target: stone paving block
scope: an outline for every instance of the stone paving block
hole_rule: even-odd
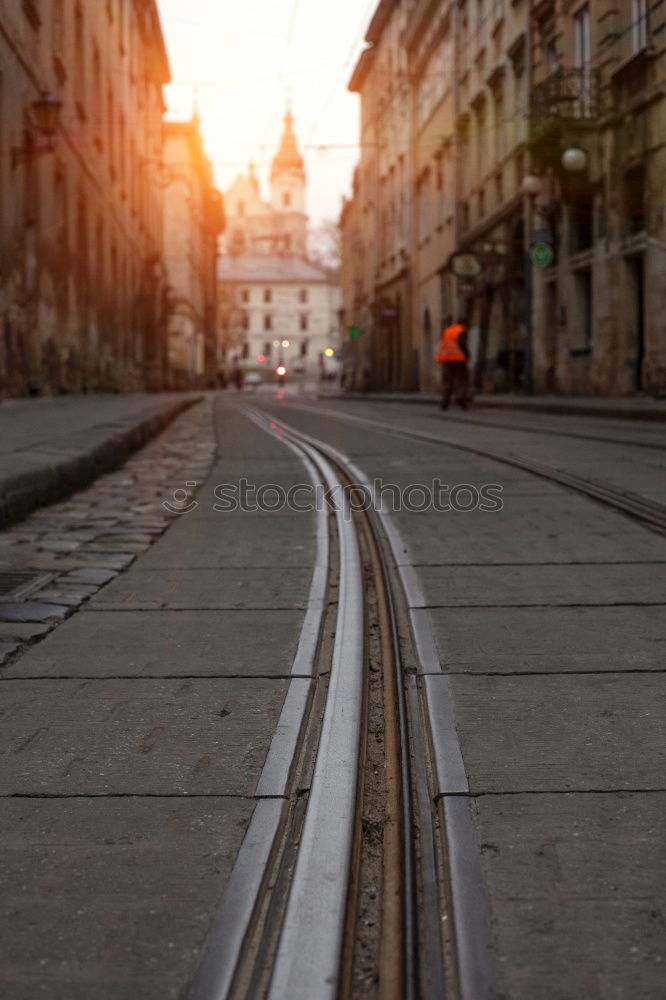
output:
[[[89,605],[93,610],[110,609],[142,609],[178,608],[193,609],[272,608],[298,609],[306,606],[312,574],[312,568],[291,568],[288,573],[280,572],[278,566],[264,570],[236,568],[232,569],[152,570],[133,569],[118,578],[95,597]]]
[[[434,608],[429,613],[443,669],[450,672],[493,673],[584,671],[663,670],[666,650],[666,618],[659,608],[646,607],[574,608],[540,608],[500,608]]]
[[[450,682],[457,727],[471,790],[475,793],[539,791],[649,790],[663,788],[666,771],[666,744],[663,737],[663,721],[666,708],[666,686],[661,675],[642,673],[639,684],[632,674],[585,674],[502,676],[451,675]]]
[[[78,569],[69,572],[64,578],[65,581],[71,581],[77,583],[90,584],[101,586],[108,583],[119,575],[115,571],[108,569],[92,568]]]
[[[28,623],[32,622],[43,622],[53,619],[63,620],[70,612],[70,608],[63,605],[26,601],[28,602],[6,603],[0,604],[0,612],[4,621]]]
[[[42,681],[4,679],[3,686],[5,719],[0,737],[1,774],[0,795],[62,795],[221,794],[252,795],[287,691],[287,680],[246,679]]]
[[[591,899],[554,904],[550,900],[530,901],[515,900],[496,903],[494,926],[499,957],[496,963],[499,996],[505,1000],[609,1000],[663,1000],[664,938],[662,920],[649,903],[631,900],[611,901]]]
[[[74,615],[43,644],[36,646],[9,668],[4,676],[165,676],[289,676],[297,647],[303,616],[301,611],[191,611],[183,610],[150,612],[146,623],[146,613],[134,611],[97,612],[92,610],[83,615]],[[85,649],[94,650],[94,655],[81,655]]]
[[[18,799],[5,801],[0,812],[0,839],[3,843],[1,886],[3,932],[0,938],[0,994],[14,1000],[41,996],[54,1000],[170,1000],[181,998],[193,973],[253,809],[251,800],[214,797],[202,799],[156,798]]]
[[[404,513],[396,515],[396,523],[403,535],[408,536],[411,559],[416,565],[614,562],[666,562],[666,539],[626,520],[619,512],[604,509],[582,498],[563,493],[559,495],[523,496],[505,496],[503,511],[489,511]]]
[[[274,567],[313,566],[316,554],[314,513],[294,513],[291,517],[277,519],[266,514],[244,513],[221,513],[216,517],[202,517],[195,512],[182,517],[170,530],[141,560],[140,569],[163,568]]]
[[[47,624],[40,624],[16,622],[8,622],[0,620],[0,635],[1,639],[19,639],[25,641],[45,635],[52,628]],[[2,607],[0,604],[0,619],[2,616]]]
[[[663,835],[663,824],[666,813],[666,791],[647,793],[577,793],[503,796],[490,794],[476,800],[483,850],[484,871],[495,896],[506,899],[632,899],[658,904],[666,894],[666,841]]]
[[[661,565],[639,565],[591,564],[585,565],[482,566],[438,567],[426,566],[418,570],[428,606],[524,606],[656,604],[666,603],[666,573]]]

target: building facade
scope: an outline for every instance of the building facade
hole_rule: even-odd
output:
[[[226,325],[226,339],[230,346],[228,357],[232,365],[261,373],[269,382],[276,367],[284,364],[291,374],[304,376],[309,382],[325,373],[334,373],[339,365],[336,361],[326,359],[326,350],[337,351],[338,341],[339,285],[326,270],[306,260],[290,255],[247,254],[221,257],[218,267],[218,275],[226,305],[223,314]]]
[[[409,79],[406,50],[401,42],[414,0],[381,0],[366,32],[367,48],[362,54],[349,83],[349,89],[359,94],[361,102],[361,158],[355,177],[355,197],[359,205],[349,211],[348,219],[354,214],[358,232],[354,239],[362,244],[360,286],[354,293],[355,301],[345,300],[343,322],[363,331],[360,340],[345,352],[354,359],[353,372],[346,371],[346,383],[371,388],[410,389],[418,385],[418,356],[411,319],[413,283],[411,279],[412,253],[412,204],[410,196],[413,175],[412,148],[412,91]],[[343,233],[343,244],[349,244],[351,237]]]
[[[0,4],[0,140],[0,314],[2,318],[0,365],[3,393],[112,390],[162,385],[166,360],[161,324],[165,288],[162,254],[162,209],[159,191],[154,182],[162,153],[163,86],[170,76],[156,5],[152,0],[110,0],[93,4],[76,0],[25,0],[22,4],[3,0]],[[58,130],[45,141],[34,106],[44,92],[61,104]]]
[[[349,87],[361,94],[362,152],[352,198],[342,213],[344,321],[361,328],[365,347],[347,346],[352,371],[371,363],[374,375],[364,381],[379,388],[395,388],[394,367],[402,368],[401,384],[433,389],[439,374],[433,360],[441,327],[454,315],[464,314],[470,326],[475,383],[481,389],[618,395],[639,391],[666,393],[666,239],[664,202],[666,169],[666,34],[664,5],[634,0],[619,5],[606,0],[423,0],[405,6],[406,19],[391,66],[406,64],[411,95],[409,165],[396,206],[405,198],[411,223],[403,295],[410,303],[412,362],[385,337],[384,360],[371,359],[385,285],[380,261],[372,260],[373,226],[382,227],[381,184],[369,185],[368,163],[374,146],[386,148],[371,131],[372,111],[400,84],[400,70],[385,68],[393,84],[382,88],[372,72],[382,54],[381,40],[371,29]],[[477,275],[452,276],[450,262],[455,250],[474,254]],[[397,18],[403,4],[380,2],[371,25]]]
[[[167,290],[166,330],[168,353],[168,384],[175,388],[215,384],[221,360],[218,354],[217,278],[217,239],[223,228],[222,199],[214,186],[211,165],[204,151],[199,121],[196,115],[189,123],[167,122],[164,128],[164,163],[160,182],[164,188],[164,254]]]

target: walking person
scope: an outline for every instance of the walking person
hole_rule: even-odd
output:
[[[460,318],[457,323],[448,325],[443,332],[436,360],[442,365],[442,390],[441,409],[448,409],[452,396],[461,408],[467,408],[469,400],[469,383],[468,364],[469,358],[467,341],[468,335],[467,326],[465,320]]]

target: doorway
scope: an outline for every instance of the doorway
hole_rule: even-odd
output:
[[[628,346],[629,357],[633,354],[635,359],[633,375],[634,390],[640,393],[644,388],[645,327],[645,276],[644,257],[641,253],[627,259],[628,283],[628,329],[630,333],[631,340]]]

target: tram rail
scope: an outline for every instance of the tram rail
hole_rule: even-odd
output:
[[[337,451],[259,409],[245,408],[252,420],[296,452],[338,498],[331,519],[335,529],[330,539],[328,577],[340,596],[332,618],[330,600],[319,600],[319,637],[312,651],[311,695],[300,700],[300,715],[291,721],[289,777],[279,795],[261,777],[258,788],[274,793],[258,802],[257,812],[270,811],[270,821],[247,832],[207,951],[190,992],[191,1000],[348,1000],[373,994],[381,1000],[410,1000],[447,994],[466,1000],[490,1000],[494,997],[483,903],[466,898],[461,912],[451,913],[457,931],[444,938],[442,916],[451,910],[451,898],[462,898],[460,885],[480,884],[476,871],[447,870],[449,847],[437,826],[439,797],[433,775],[437,768],[429,746],[434,737],[426,684],[418,690],[414,668],[407,673],[400,648],[410,642],[410,662],[417,662],[424,635],[407,635],[413,607],[402,591],[400,570],[390,556],[397,543],[378,514],[348,505],[360,472]],[[380,916],[374,939],[372,990],[365,993],[356,970],[355,940],[366,869],[364,815],[372,782],[366,779],[371,694],[369,649],[378,629],[382,678],[383,750]],[[242,925],[231,948],[225,938],[235,913],[233,901],[246,894]],[[473,842],[471,813],[452,832],[458,842]],[[284,725],[281,719],[268,758],[284,757]],[[333,649],[327,646],[325,634],[333,624]],[[474,854],[471,869],[480,861]]]
[[[290,407],[358,426],[403,438],[413,439],[450,447],[515,467],[574,490],[641,522],[645,525],[662,532],[666,531],[666,506],[639,494],[618,489],[606,483],[586,479],[566,471],[511,452],[501,451],[473,445],[433,433],[402,428],[379,420],[289,401]]]

